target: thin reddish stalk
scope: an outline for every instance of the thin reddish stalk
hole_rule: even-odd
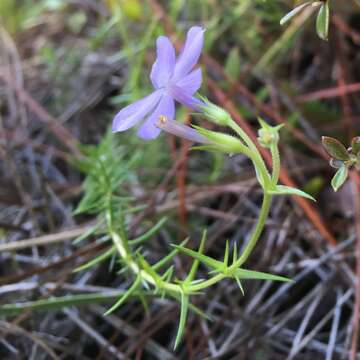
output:
[[[28,107],[30,111],[37,115],[39,120],[47,125],[49,129],[70,151],[73,155],[77,156],[81,156],[81,153],[77,147],[78,143],[77,139],[73,135],[73,134],[64,127],[52,116],[35,100],[31,96],[25,89],[21,88],[13,82],[11,80],[6,74],[0,72],[0,79],[4,81],[15,93],[18,97],[21,102]]]
[[[300,95],[296,97],[296,101],[301,103],[302,102],[331,98],[338,97],[342,94],[348,94],[358,92],[360,92],[360,83],[353,83],[351,84],[345,84],[342,86],[335,87],[321,90],[312,92],[307,94]]]

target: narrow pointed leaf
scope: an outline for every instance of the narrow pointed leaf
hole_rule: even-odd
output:
[[[322,5],[317,16],[316,25],[316,31],[320,38],[327,41],[328,40],[329,22],[329,7],[328,0],[326,0]]]
[[[240,279],[252,279],[267,280],[276,281],[289,282],[293,280],[280,276],[267,273],[250,270],[241,269],[237,269],[235,272],[235,276],[239,278]]]
[[[193,304],[192,304],[189,302],[188,306],[191,311],[205,319],[209,321],[213,321],[213,317],[205,313],[199,308]],[[181,296],[177,293],[167,293],[166,295],[170,296],[180,302],[181,302]]]
[[[61,297],[54,297],[46,299],[42,299],[34,301],[25,302],[21,302],[10,304],[0,305],[0,315],[3,316],[12,315],[16,315],[21,313],[25,311],[44,311],[55,310],[66,307],[71,306],[79,306],[87,304],[103,303],[110,302],[115,300],[124,294],[124,291],[119,291],[113,292],[83,294],[69,295]]]
[[[226,240],[226,244],[224,256],[224,262],[223,260],[224,266],[228,267],[226,266],[228,266],[229,252],[229,242],[230,241]]]
[[[157,264],[152,265],[153,270],[157,270],[159,269],[174,258],[178,253],[180,251],[177,248],[173,250],[167,255],[156,263]],[[180,245],[181,246],[185,246],[188,241],[190,239],[186,238]]]
[[[239,278],[240,277],[235,276],[235,279],[239,288],[242,293],[243,297],[245,294],[243,287]]]
[[[184,330],[186,323],[187,316],[189,305],[189,296],[182,293],[181,296],[181,303],[180,318],[179,322],[178,329],[175,341],[174,350],[176,349],[180,342],[182,338]]]
[[[142,235],[134,239],[129,241],[129,244],[133,245],[137,245],[145,241],[155,234],[164,224],[168,219],[167,217],[163,217],[150,229]]]
[[[193,263],[189,273],[186,279],[186,282],[192,282],[195,276],[200,263],[200,261],[199,259],[195,259]],[[202,254],[202,253],[204,249],[206,238],[206,231],[207,230],[203,231],[202,239],[201,240],[198,251],[198,254]]]
[[[276,195],[294,195],[304,197],[316,202],[316,200],[310,195],[305,192],[298,189],[287,186],[281,185],[277,185],[275,189],[269,190],[268,191],[269,194]]]
[[[291,11],[284,16],[280,21],[280,25],[283,25],[290,20],[300,12],[306,7],[310,5],[311,3],[312,2],[307,2],[305,3],[300,5],[296,7]]]
[[[78,267],[74,270],[74,272],[78,272],[92,267],[99,263],[116,254],[116,249],[115,245],[114,245],[109,248],[109,249],[93,259],[86,263]]]
[[[176,245],[172,245],[180,251],[198,260],[208,266],[215,269],[222,269],[223,267],[223,263],[205,255],[199,253],[195,251]]]
[[[127,300],[132,294],[139,286],[141,282],[141,278],[139,275],[135,280],[131,287],[127,290],[124,294],[110,309],[106,311],[104,315],[108,315],[110,314],[118,308],[125,302],[127,301]]]
[[[237,244],[235,241],[233,249],[233,262],[234,264],[237,260],[237,255],[238,257],[237,252]]]
[[[348,175],[348,171],[347,167],[343,164],[337,171],[333,178],[331,182],[331,184],[335,192],[343,185],[346,180]]]

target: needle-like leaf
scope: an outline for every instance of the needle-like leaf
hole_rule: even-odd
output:
[[[176,349],[180,342],[182,338],[184,330],[186,323],[187,316],[189,305],[189,296],[182,292],[181,297],[181,302],[180,317],[178,329],[175,341],[174,350]]]

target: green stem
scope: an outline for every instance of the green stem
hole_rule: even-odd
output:
[[[160,276],[156,276],[153,274],[148,272],[140,267],[138,263],[134,260],[131,254],[127,249],[122,239],[117,232],[111,231],[111,236],[119,254],[135,275],[140,276],[143,280],[152,285],[161,289],[176,293],[181,295],[184,291],[181,285],[176,284],[169,282],[163,281]],[[235,270],[245,262],[256,244],[261,234],[265,224],[266,219],[268,215],[272,196],[265,193],[263,200],[262,206],[256,227],[251,237],[242,254],[237,261],[233,263],[230,268],[229,274],[231,274],[231,270]],[[189,293],[196,292],[211,286],[229,276],[227,273],[220,273],[200,283],[188,286]]]
[[[190,285],[188,289],[189,289],[190,292],[196,292],[211,286],[215,284],[223,279],[227,277],[227,275],[223,273],[220,273],[200,283],[192,285]]]
[[[112,231],[110,234],[120,256],[126,263],[135,275],[140,276],[144,280],[150,284],[156,287],[173,292],[181,294],[184,291],[180,285],[167,282],[163,281],[160,276],[155,276],[140,267],[138,263],[133,259],[132,255],[128,249],[127,251],[126,245],[123,240],[118,233]]]
[[[239,267],[247,260],[258,240],[263,230],[269,211],[272,197],[273,196],[265,193],[263,199],[262,205],[258,221],[255,229],[249,241],[241,255],[238,259],[231,267],[235,269]]]
[[[235,131],[246,144],[249,148],[252,155],[250,156],[249,156],[258,170],[262,176],[264,182],[263,187],[264,189],[268,187],[270,184],[270,175],[267,169],[263,159],[260,154],[259,151],[256,146],[250,138],[242,128],[231,119],[229,122],[229,126]]]

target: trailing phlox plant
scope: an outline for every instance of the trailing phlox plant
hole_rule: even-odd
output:
[[[111,256],[115,256],[120,262],[122,270],[133,282],[114,305],[110,307],[106,314],[113,312],[133,296],[137,296],[145,303],[147,296],[164,296],[175,299],[180,302],[180,317],[177,335],[174,346],[177,347],[182,337],[189,309],[203,316],[207,316],[191,303],[191,298],[201,295],[203,291],[226,279],[232,279],[238,284],[240,291],[244,293],[242,281],[246,279],[256,280],[291,281],[279,275],[255,271],[247,268],[246,263],[261,235],[269,212],[273,196],[286,195],[302,196],[313,200],[311,196],[300,190],[279,184],[280,166],[280,156],[278,147],[280,126],[271,126],[261,119],[258,134],[259,145],[271,152],[272,160],[272,170],[268,169],[258,147],[242,128],[234,121],[228,112],[201,96],[194,96],[202,84],[201,69],[196,67],[203,45],[204,29],[195,25],[188,32],[185,44],[177,58],[173,46],[167,37],[161,35],[157,40],[157,58],[152,68],[150,77],[154,90],[150,95],[122,109],[115,117],[113,123],[113,132],[124,131],[140,123],[137,135],[141,138],[147,140],[155,139],[162,130],[198,144],[194,149],[229,154],[242,154],[249,158],[254,166],[256,177],[263,194],[262,203],[256,225],[248,241],[240,251],[235,244],[231,252],[228,240],[226,242],[222,259],[216,259],[205,254],[206,231],[204,231],[197,250],[186,248],[187,239],[179,245],[172,244],[173,249],[169,254],[155,263],[150,263],[145,257],[141,244],[158,230],[167,219],[162,219],[144,235],[136,239],[128,239],[128,230],[126,196],[114,194],[128,175],[129,169],[117,168],[119,159],[109,167],[110,158],[100,159],[99,166],[104,168],[102,175],[88,176],[87,181],[97,185],[101,181],[104,191],[100,198],[90,199],[87,203],[101,204],[101,221],[106,227],[106,236],[112,240],[113,246],[106,252],[79,269],[85,269]],[[208,121],[228,129],[231,134],[206,129],[195,125],[189,126],[175,120],[175,101],[190,108]],[[180,278],[174,273],[174,266],[169,264],[178,253],[187,254],[192,260],[192,264],[187,275]],[[208,278],[198,278],[198,269],[201,263],[208,269]],[[136,163],[137,154],[129,156],[129,163]],[[80,205],[80,212],[90,207]]]

